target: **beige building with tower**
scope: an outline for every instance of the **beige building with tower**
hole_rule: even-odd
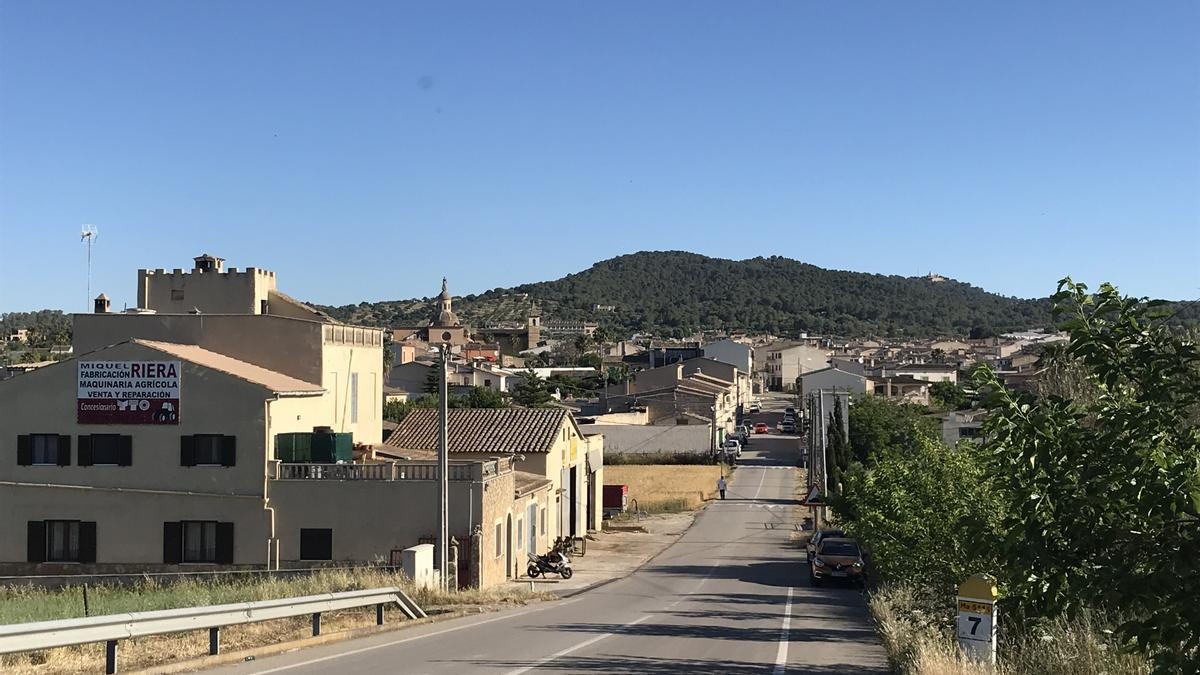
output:
[[[273,568],[395,559],[401,550],[436,536],[436,464],[429,461],[377,461],[365,445],[382,438],[382,330],[341,324],[275,290],[275,275],[262,269],[224,270],[220,258],[200,255],[192,272],[138,271],[140,309],[112,314],[106,297],[97,298],[96,313],[74,316],[75,357],[0,381],[0,499],[14,527],[0,528],[0,574],[126,572],[234,567]],[[450,467],[451,533],[460,541],[459,585],[489,585],[505,579],[505,565],[497,560],[494,521],[545,497],[549,481],[521,479],[508,456],[457,459]]]

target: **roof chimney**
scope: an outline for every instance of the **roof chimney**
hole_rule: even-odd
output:
[[[94,313],[100,314],[103,313],[108,313],[110,310],[110,299],[104,294],[102,293],[94,299]]]

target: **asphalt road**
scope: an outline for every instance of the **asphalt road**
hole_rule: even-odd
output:
[[[802,550],[788,544],[791,527],[788,513],[794,506],[796,437],[755,436],[731,482],[726,501],[710,504],[678,541],[634,574],[566,600],[421,626],[416,628],[302,650],[217,670],[230,673],[509,673],[725,673],[887,673],[885,655],[870,625],[862,596],[854,588],[810,587]]]

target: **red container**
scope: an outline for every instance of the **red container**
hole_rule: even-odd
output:
[[[618,509],[624,511],[627,505],[628,493],[628,485],[622,484],[603,485],[603,509]]]

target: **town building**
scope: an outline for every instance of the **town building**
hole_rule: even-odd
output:
[[[826,368],[832,351],[828,348],[812,345],[808,340],[799,342],[778,342],[755,349],[755,363],[763,373],[764,381],[768,389],[775,391],[795,391],[797,378],[806,373]]]
[[[369,445],[382,437],[383,331],[341,324],[277,291],[274,274],[260,269],[224,270],[222,260],[205,254],[189,273],[139,270],[139,307],[126,313],[110,313],[107,297],[98,297],[94,313],[73,316],[75,357],[0,381],[0,500],[17,526],[0,529],[0,575],[195,570],[195,566],[271,568],[398,559],[401,550],[436,537],[437,463],[428,459],[375,458]],[[487,586],[505,580],[515,534],[489,527],[543,497],[549,483],[517,475],[510,457],[501,452],[453,460],[449,474],[452,534],[459,554],[457,584]]]
[[[507,556],[510,575],[518,575],[524,567],[526,552],[543,552],[559,536],[582,536],[589,530],[599,529],[602,515],[603,455],[603,435],[584,436],[570,411],[558,408],[501,408],[497,409],[452,409],[448,411],[448,450],[451,458],[485,460],[503,457],[517,463],[517,481],[529,486],[545,482],[546,490],[530,489],[527,500],[502,517],[498,515],[482,526],[504,535],[495,541],[512,539],[515,553]],[[403,419],[397,429],[376,452],[377,457],[418,459],[434,457],[438,446],[439,411],[429,409],[413,410]]]

